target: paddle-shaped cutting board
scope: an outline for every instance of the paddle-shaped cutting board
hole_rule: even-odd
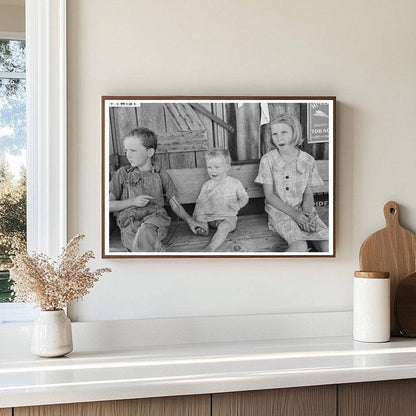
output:
[[[367,238],[362,244],[359,257],[361,271],[378,271],[390,273],[391,287],[390,301],[391,333],[394,336],[401,335],[394,316],[394,304],[396,289],[400,281],[416,270],[416,235],[400,226],[399,218],[399,208],[397,202],[391,201],[385,204],[384,209],[384,214],[386,221],[386,228],[378,231]]]

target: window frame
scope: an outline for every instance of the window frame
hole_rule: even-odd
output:
[[[26,111],[27,147],[27,239],[28,251],[42,252],[52,257],[59,255],[60,248],[67,243],[67,95],[66,50],[66,0],[25,0],[26,69],[27,101]],[[33,320],[34,316],[33,306],[26,304],[0,304],[0,323],[20,322]],[[12,32],[1,32],[5,34],[12,35]]]

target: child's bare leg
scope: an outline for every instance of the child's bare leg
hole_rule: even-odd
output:
[[[298,241],[296,241],[289,245],[288,250],[287,248],[286,252],[307,252],[308,250],[308,246],[306,241],[300,240]]]
[[[218,224],[217,229],[210,242],[203,250],[204,251],[213,252],[217,250],[226,240],[229,233],[235,229],[236,224],[234,221],[224,220]]]
[[[149,224],[143,223],[139,228],[136,234],[133,244],[133,252],[157,252],[161,251],[161,242],[158,233],[158,229],[154,224]]]
[[[312,241],[312,243],[316,250],[320,252],[328,252],[329,250],[329,241],[327,240],[319,240],[317,241]]]

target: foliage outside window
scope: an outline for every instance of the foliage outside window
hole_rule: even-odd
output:
[[[26,179],[25,158],[26,136],[26,115],[25,42],[20,40],[0,40],[0,302],[7,302],[12,300],[12,294],[10,290],[9,274],[8,270],[11,266],[11,256],[14,249],[26,243]]]

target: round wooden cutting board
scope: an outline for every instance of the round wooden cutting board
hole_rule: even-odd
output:
[[[378,231],[368,237],[362,244],[359,257],[360,267],[362,271],[377,271],[390,273],[391,289],[391,300],[390,304],[391,308],[391,335],[395,336],[400,335],[399,328],[395,319],[394,310],[394,303],[397,286],[400,281],[416,270],[416,235],[401,226],[399,220],[399,208],[397,202],[392,201],[385,203],[384,210],[384,214],[386,221],[386,228]]]

